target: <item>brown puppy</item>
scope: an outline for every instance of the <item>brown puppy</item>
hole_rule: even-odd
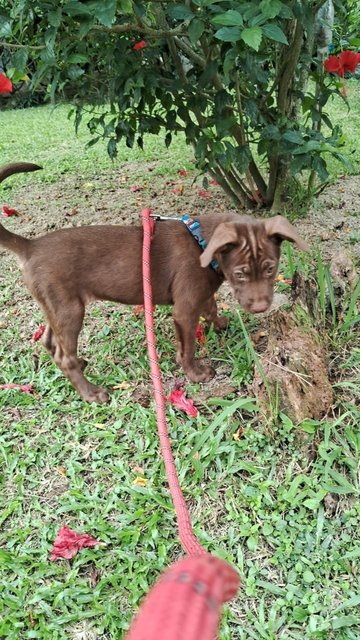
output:
[[[306,250],[307,246],[301,239],[292,225],[281,216],[260,220],[234,214],[211,214],[198,219],[207,245],[203,253],[182,221],[160,221],[156,223],[151,249],[151,267],[154,304],[174,305],[173,316],[176,330],[177,358],[189,380],[196,382],[208,381],[215,373],[213,368],[194,358],[196,327],[201,314],[218,329],[226,326],[226,321],[218,317],[214,294],[225,279],[231,284],[238,302],[246,311],[257,313],[266,311],[272,302],[274,285],[280,254],[280,245],[283,238],[292,241],[301,249]],[[10,232],[0,225],[0,244],[17,255],[26,285],[43,310],[48,322],[42,341],[59,367],[85,401],[104,402],[108,400],[108,392],[90,383],[83,375],[84,361],[77,357],[78,336],[82,326],[86,304],[94,300],[109,300],[132,305],[143,304],[142,269],[142,227],[90,226],[60,230],[35,239],[27,239]],[[16,163],[0,168],[0,181],[14,173],[39,169],[36,164]],[[217,259],[221,271],[216,272],[210,265],[213,258]]]

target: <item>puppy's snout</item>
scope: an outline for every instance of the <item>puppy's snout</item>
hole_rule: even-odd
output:
[[[250,312],[255,314],[264,312],[269,308],[270,304],[267,300],[259,300],[253,302],[249,305],[250,307]]]

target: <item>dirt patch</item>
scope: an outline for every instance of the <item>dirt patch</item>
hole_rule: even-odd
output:
[[[314,203],[306,219],[300,220],[296,223],[301,234],[313,245],[318,242],[322,254],[325,259],[330,259],[341,249],[345,248],[356,264],[360,264],[360,203],[359,199],[360,189],[360,175],[342,177],[334,184],[328,187]]]
[[[298,326],[293,315],[280,310],[272,314],[269,325],[269,337],[266,350],[260,357],[262,372],[256,370],[252,388],[258,400],[265,410],[269,403],[268,391],[272,398],[278,398],[278,409],[286,414],[296,423],[306,418],[319,420],[327,413],[333,402],[333,392],[328,376],[328,364],[326,360],[324,348],[320,343],[316,332],[309,326],[304,327]],[[263,374],[265,374],[266,384]]]

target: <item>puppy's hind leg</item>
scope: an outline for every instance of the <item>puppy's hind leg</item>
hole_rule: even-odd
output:
[[[95,386],[86,379],[82,373],[83,363],[77,356],[77,343],[79,334],[82,326],[84,315],[84,306],[80,300],[74,300],[68,301],[62,300],[62,305],[61,309],[49,308],[48,303],[45,310],[50,324],[49,329],[45,331],[44,336],[45,345],[52,354],[56,363],[73,385],[83,400],[90,402],[94,402],[103,403],[109,401],[109,394],[103,388]]]

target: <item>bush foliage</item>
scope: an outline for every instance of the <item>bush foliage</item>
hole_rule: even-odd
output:
[[[15,83],[26,75],[33,90],[45,86],[52,100],[62,96],[76,105],[76,124],[80,122],[83,108],[90,106],[94,109],[89,125],[94,142],[106,138],[109,154],[115,157],[118,143],[124,140],[130,148],[136,143],[142,148],[145,133],[162,134],[166,145],[170,145],[174,135],[183,131],[188,143],[192,144],[198,169],[215,177],[237,205],[252,208],[266,205],[276,211],[281,209],[289,183],[305,170],[318,175],[321,181],[327,181],[326,156],[330,153],[339,158],[340,130],[331,123],[324,109],[327,99],[340,88],[331,78],[324,76],[322,61],[313,57],[315,17],[324,0],[256,0],[250,3],[231,0],[190,0],[179,2],[128,0],[21,0],[10,7],[6,0],[0,0],[1,16],[0,38],[3,54],[8,57],[7,70]],[[320,90],[313,90],[314,83],[308,83],[310,73]],[[327,134],[322,133],[321,122],[327,124]]]

